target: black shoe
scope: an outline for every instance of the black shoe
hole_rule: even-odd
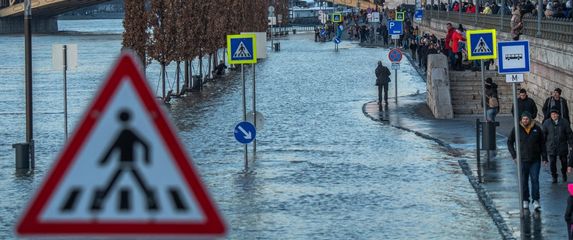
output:
[[[557,177],[553,177],[552,179],[552,183],[557,183]]]

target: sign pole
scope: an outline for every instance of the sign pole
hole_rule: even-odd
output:
[[[483,60],[479,60],[481,64],[481,75],[482,91],[483,109],[484,122],[488,121],[487,120],[486,107],[486,100],[485,87],[484,70],[484,64]]]
[[[246,86],[244,72],[244,64],[241,64],[241,71],[242,91],[242,95],[243,115],[243,121],[246,121]],[[248,169],[248,151],[247,144],[244,144],[244,157],[245,173]]]
[[[519,202],[518,206],[520,210],[520,231],[522,240],[524,236],[523,230],[523,226],[524,210],[522,206],[523,201],[522,190],[523,192],[522,185],[521,160],[520,154],[521,152],[520,146],[519,127],[518,112],[519,111],[514,111],[514,121],[515,137],[515,141],[517,156],[516,165],[517,163],[517,174]],[[513,108],[516,110],[518,109],[516,91],[517,93],[516,82],[512,83],[513,99]]]
[[[67,104],[67,45],[63,45],[63,85],[64,91],[63,89],[64,97],[63,95],[64,103],[64,138],[66,142],[68,138],[68,125],[67,121],[68,117]]]
[[[25,0],[24,3],[25,8],[24,15],[25,48],[25,78],[26,112],[26,143],[29,144],[29,158],[32,171],[35,167],[35,153],[34,149],[33,128],[33,97],[32,90],[33,92],[32,81],[32,28],[31,24],[32,20],[32,13],[31,0]]]
[[[397,69],[395,69],[395,102],[397,105],[398,101],[398,91],[397,87],[398,89],[397,82]],[[395,39],[395,47],[397,50],[397,43],[398,39]]]
[[[253,93],[253,97],[252,101],[253,107],[253,123],[256,129],[257,124],[257,120],[256,103],[256,64],[257,63],[253,64],[253,85],[252,89]],[[256,137],[253,141],[253,155],[255,159],[256,157]]]

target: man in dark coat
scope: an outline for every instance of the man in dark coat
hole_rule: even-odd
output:
[[[562,90],[559,88],[555,88],[555,89],[552,96],[546,99],[542,109],[544,116],[544,121],[548,119],[550,119],[550,111],[553,107],[554,108],[558,109],[560,113],[560,117],[565,119],[569,122],[570,122],[568,105],[566,99],[562,97],[561,96]]]
[[[519,94],[519,96],[517,100],[518,110],[517,114],[520,116],[526,111],[531,114],[531,120],[533,120],[537,117],[538,111],[537,106],[533,99],[529,98],[525,89],[520,89]],[[514,114],[514,110],[512,106],[512,114]]]
[[[559,110],[553,107],[550,111],[550,119],[544,121],[542,128],[545,135],[546,147],[548,154],[553,182],[553,183],[557,183],[557,176],[558,178],[556,162],[558,156],[559,157],[563,182],[567,182],[566,167],[567,169],[567,157],[569,153],[569,149],[573,144],[573,132],[568,121],[560,117]]]
[[[387,67],[383,66],[381,61],[378,61],[378,65],[375,71],[376,77],[376,84],[378,87],[378,102],[380,107],[382,103],[382,92],[383,90],[385,104],[388,105],[388,83],[390,82],[390,78],[389,77],[391,74],[390,70]]]
[[[520,124],[518,131],[520,140],[518,144],[520,144],[520,155],[522,194],[523,198],[523,208],[528,210],[530,197],[528,180],[531,179],[531,195],[533,202],[534,209],[539,211],[540,207],[539,201],[540,197],[539,190],[539,180],[540,164],[542,160],[547,165],[547,157],[545,139],[543,131],[532,119],[531,115],[527,112],[523,112],[521,117]],[[513,128],[507,140],[508,149],[514,161],[517,159],[515,132],[517,130]]]

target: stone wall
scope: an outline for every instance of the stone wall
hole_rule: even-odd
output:
[[[442,119],[452,119],[454,115],[453,114],[450,90],[450,83],[448,73],[448,69],[447,56],[440,54],[432,54],[428,56],[427,88],[427,103],[435,118]]]
[[[481,71],[451,71],[449,76],[450,80],[452,103],[454,115],[483,115],[483,97],[482,90]],[[495,71],[484,71],[484,78],[492,78],[493,82],[498,85],[498,93],[500,108],[499,114],[511,114],[513,93],[511,84],[505,82],[505,75],[500,75]]]
[[[549,97],[554,88],[558,87],[563,90],[562,96],[567,100],[573,100],[573,44],[569,43],[540,39],[534,37],[522,35],[522,40],[528,40],[530,44],[531,72],[524,75],[525,81],[522,86],[528,91],[529,95],[537,104],[540,110],[545,99]],[[418,25],[420,28],[420,32],[427,32],[435,34],[439,38],[445,38],[447,21],[435,19],[431,19]],[[510,41],[510,34],[503,32],[497,32],[497,37],[498,41]],[[474,26],[463,26],[467,29],[474,29]],[[452,22],[455,27],[459,23]],[[570,106],[573,102],[569,101]],[[541,115],[538,119],[542,119]]]

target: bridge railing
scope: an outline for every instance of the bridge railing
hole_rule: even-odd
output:
[[[503,21],[501,15],[466,13],[462,13],[449,11],[431,10],[426,10],[423,21],[428,25],[430,19],[438,19],[448,21],[454,23],[460,23],[464,25],[470,25],[485,29],[496,29],[499,31],[510,32],[511,26],[510,27],[511,15],[503,15]],[[573,41],[573,20],[570,18],[549,18],[543,17],[541,21],[540,36],[537,36],[538,30],[538,25],[537,17],[523,17],[523,34],[529,36],[558,41],[572,43]]]

